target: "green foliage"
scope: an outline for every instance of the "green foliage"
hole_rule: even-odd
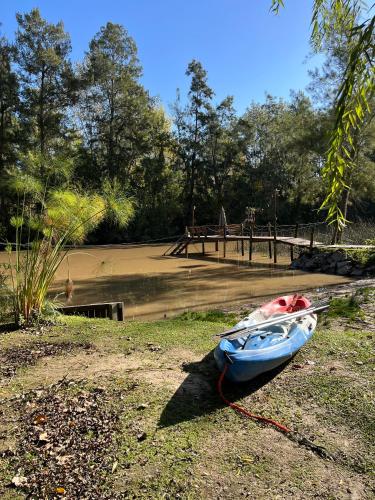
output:
[[[47,235],[51,234],[52,238],[58,238],[63,237],[65,241],[69,241],[75,243],[82,243],[88,232],[92,231],[104,218],[106,208],[105,201],[98,195],[85,195],[72,191],[55,190],[51,192],[47,200],[46,205],[45,213],[43,217],[45,224],[44,233]]]
[[[15,53],[14,48],[5,38],[0,36],[0,128],[0,174],[2,174],[4,167],[12,163],[15,157],[15,145],[18,125],[16,115],[17,108],[19,104],[19,84],[17,75],[12,67]]]
[[[350,297],[346,298],[338,298],[330,300],[330,307],[327,314],[331,318],[346,318],[352,320],[362,316],[361,309],[360,305],[355,295],[351,295]]]
[[[349,44],[348,61],[342,77],[335,104],[335,123],[331,137],[326,163],[322,172],[323,178],[327,185],[328,192],[321,207],[327,209],[327,221],[335,224],[340,232],[345,226],[346,220],[346,209],[342,209],[341,202],[344,194],[349,188],[347,179],[353,169],[357,168],[355,159],[358,150],[357,137],[368,121],[372,119],[370,104],[370,98],[374,95],[375,85],[374,58],[374,42],[373,38],[375,22],[375,16],[359,21],[367,12],[367,5],[356,0],[315,0],[313,5],[311,42],[316,51],[320,50],[324,42],[331,37],[333,32],[343,33],[348,39]],[[272,0],[271,9],[277,13],[283,4],[283,0]]]
[[[314,86],[322,89],[325,99],[321,110],[302,93],[295,91],[287,102],[268,96],[263,104],[252,103],[242,117],[237,115],[231,95],[215,103],[215,93],[209,84],[207,72],[200,61],[192,60],[185,71],[190,83],[186,99],[177,100],[171,119],[156,98],[152,98],[140,82],[142,71],[135,42],[123,26],[110,22],[106,23],[91,40],[83,61],[73,67],[70,58],[71,42],[62,22],[52,23],[42,17],[38,9],[17,15],[18,28],[13,45],[0,36],[0,225],[2,238],[14,241],[15,229],[10,223],[11,218],[19,216],[18,207],[23,205],[27,231],[22,233],[22,242],[29,234],[44,233],[47,221],[36,215],[48,209],[51,220],[66,231],[72,213],[78,210],[89,219],[91,203],[95,210],[104,202],[106,218],[91,234],[91,242],[113,242],[155,239],[180,234],[186,224],[191,224],[194,211],[196,223],[216,222],[221,206],[225,206],[230,222],[241,222],[249,205],[259,208],[257,223],[267,223],[273,216],[272,192],[279,190],[278,216],[281,223],[315,219],[329,184],[331,190],[325,202],[330,218],[341,225],[348,209],[350,216],[369,216],[374,212],[375,183],[373,174],[375,125],[370,123],[367,106],[371,108],[372,99],[359,91],[367,81],[371,85],[370,64],[362,57],[364,49],[370,61],[373,56],[369,42],[372,25],[362,17],[354,2],[317,0],[314,5],[312,43],[314,49],[330,54],[322,76],[315,75]],[[339,91],[337,81],[348,82],[340,91],[341,110],[338,119],[341,129],[331,147],[326,168],[322,170],[329,146],[329,131],[334,125],[332,91]],[[72,239],[83,242],[86,236],[80,225]],[[284,3],[280,0],[272,0],[271,10],[277,13]],[[81,205],[83,192],[87,198],[87,205]],[[348,81],[349,67],[353,85]],[[99,199],[89,193],[101,193]]]
[[[353,261],[358,263],[362,265],[363,266],[368,266],[374,264],[375,264],[375,250],[373,249],[347,249],[346,252],[347,256],[351,258]]]
[[[67,254],[66,243],[83,243],[88,233],[95,229],[108,213],[123,225],[128,222],[132,209],[132,202],[125,199],[109,202],[98,194],[84,194],[77,191],[56,189],[48,192],[39,212],[24,203],[19,208],[18,215],[11,217],[10,223],[15,229],[15,246],[9,244],[7,248],[9,263],[7,267],[11,284],[15,320],[17,324],[24,323],[28,324],[38,319],[48,306],[46,299],[47,293],[57,270]],[[23,244],[23,234],[27,234],[27,242]]]
[[[106,206],[106,211],[107,217],[117,224],[120,228],[126,227],[134,215],[134,200],[128,197],[126,197],[120,185],[119,181],[115,178],[112,184],[107,178],[103,184],[103,193]]]
[[[348,65],[344,75],[344,79],[338,93],[336,108],[336,120],[325,167],[323,171],[323,179],[327,180],[329,185],[329,191],[321,207],[328,208],[327,220],[341,226],[345,224],[345,216],[340,207],[341,196],[347,187],[346,173],[356,167],[355,158],[358,147],[355,143],[357,133],[362,129],[370,113],[369,98],[375,90],[375,83],[373,66],[374,54],[373,35],[375,20],[375,15],[372,20],[353,31],[359,35],[350,54]]]
[[[61,138],[66,132],[66,118],[64,114],[73,101],[75,95],[72,91],[73,81],[73,74],[71,65],[68,58],[71,48],[70,37],[64,30],[63,23],[51,24],[42,18],[38,9],[32,9],[29,13],[16,15],[18,26],[18,30],[16,34],[16,61],[18,65],[21,85],[22,105],[21,121],[25,142],[25,151],[36,150],[42,155],[41,176],[46,175],[43,162],[45,157],[52,156],[64,148],[64,140],[61,144]]]

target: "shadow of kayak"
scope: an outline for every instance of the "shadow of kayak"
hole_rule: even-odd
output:
[[[182,368],[188,375],[169,401],[163,411],[158,422],[159,427],[168,427],[182,422],[189,421],[201,416],[209,414],[225,406],[218,393],[216,388],[218,379],[220,374],[217,368],[212,349],[201,361],[183,364]],[[246,383],[236,384],[226,380],[223,383],[223,392],[230,401],[234,402],[242,398],[253,394],[273,379],[289,364],[291,360],[289,360],[273,370],[260,375],[254,379]]]

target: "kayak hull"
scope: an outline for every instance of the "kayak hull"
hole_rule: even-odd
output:
[[[246,382],[265,372],[275,369],[292,358],[312,336],[316,326],[316,315],[309,314],[300,319],[283,323],[269,327],[265,330],[252,332],[241,337],[232,340],[222,339],[213,353],[220,372],[227,365],[226,377],[235,382]],[[253,325],[261,320],[267,319],[262,311],[263,306],[237,325],[239,325],[245,321],[248,326]]]

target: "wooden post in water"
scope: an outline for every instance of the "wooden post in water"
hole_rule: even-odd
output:
[[[290,252],[291,262],[294,260],[294,256],[293,249],[294,251],[294,246],[292,243]],[[297,238],[298,236],[298,224],[297,222],[295,226],[294,237]]]
[[[218,241],[219,240],[215,241],[215,251],[217,252],[219,249],[219,242]]]
[[[242,222],[241,225],[241,253],[243,257],[244,255],[244,240],[243,238],[244,234],[244,230]]]
[[[310,241],[310,252],[312,252],[314,244],[314,234],[315,226],[312,226],[311,230]]]
[[[249,247],[249,261],[252,261],[253,245],[253,228],[251,225],[250,230]]]
[[[202,244],[202,255],[205,255],[205,243],[203,239]]]
[[[224,259],[226,256],[226,224],[224,224],[224,229],[223,227],[224,235],[224,240],[223,244],[224,248],[223,247],[224,255]]]
[[[277,228],[275,223],[274,228],[274,239],[273,243],[274,249],[274,263],[277,263]]]
[[[268,243],[269,251],[269,258],[272,259],[272,250],[271,241],[270,239]],[[269,221],[268,226],[268,234],[271,239],[272,234],[271,231],[271,224]]]

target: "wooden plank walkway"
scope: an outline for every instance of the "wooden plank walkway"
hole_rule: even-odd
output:
[[[310,239],[297,236],[301,226],[297,224],[294,226],[273,226],[269,223],[267,226],[259,227],[247,227],[245,232],[244,224],[234,224],[221,226],[217,225],[192,226],[186,228],[185,234],[177,241],[168,248],[164,254],[174,256],[181,255],[184,251],[187,258],[188,257],[190,244],[202,244],[202,255],[205,255],[207,243],[215,243],[215,251],[219,250],[219,243],[223,243],[223,250],[224,258],[226,255],[226,246],[227,242],[237,242],[237,250],[241,244],[241,252],[244,257],[244,244],[248,241],[248,251],[249,261],[252,261],[253,249],[253,243],[268,243],[268,251],[270,259],[277,263],[277,248],[279,244],[289,245],[290,249],[290,257],[292,262],[294,258],[294,248],[301,249],[326,248],[327,250],[346,249],[374,249],[375,247],[370,245],[327,245],[319,241],[316,241],[314,237],[316,224],[309,224],[303,225],[304,230],[310,233]]]
[[[209,235],[207,236],[193,236],[189,237],[189,243],[199,243],[203,241],[214,242],[223,242],[225,239],[227,242],[234,241],[249,241],[251,236],[243,235],[245,236],[237,235],[229,235],[224,238],[223,236],[219,235]],[[299,247],[311,247],[311,241],[306,239],[301,238],[297,238],[286,236],[276,236],[276,241],[279,243],[282,243]],[[255,235],[251,237],[253,242],[273,242],[275,239],[274,235],[268,236],[259,236]],[[313,246],[319,246],[324,244],[319,242],[314,242]]]

